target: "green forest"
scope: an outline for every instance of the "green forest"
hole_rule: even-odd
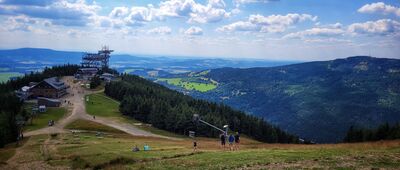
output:
[[[379,126],[379,127],[375,129],[357,128],[353,126],[350,127],[344,139],[344,142],[352,143],[355,142],[363,142],[370,141],[387,140],[400,139],[400,124],[398,123],[391,125],[388,123],[386,123]]]
[[[151,124],[155,127],[176,133],[187,135],[188,131],[196,131],[197,135],[212,137],[218,136],[220,132],[202,124],[195,125],[192,121],[192,114],[198,114],[206,121],[220,127],[226,124],[229,125],[231,131],[239,132],[257,140],[272,143],[298,143],[298,138],[283,131],[276,127],[271,125],[262,119],[234,110],[226,105],[213,103],[202,100],[198,100],[183,94],[169,89],[163,86],[133,75],[128,75],[124,74],[121,81],[112,82],[105,85],[105,94],[117,100],[121,101],[120,110],[123,114],[133,117],[138,120]]]

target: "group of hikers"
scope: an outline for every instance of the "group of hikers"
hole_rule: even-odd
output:
[[[227,149],[226,144],[227,139],[230,146],[228,147],[230,151],[239,150],[240,140],[240,135],[237,131],[235,134],[226,135],[225,133],[220,134],[221,147],[224,151],[225,150]],[[195,140],[193,140],[193,152],[196,152],[197,150],[197,141]]]
[[[221,148],[225,150],[226,148],[226,140],[228,140],[229,146],[229,150],[233,151],[234,150],[238,150],[239,148],[240,140],[240,136],[238,132],[237,131],[235,135],[231,134],[228,137],[227,135],[223,133],[220,135],[221,147]]]

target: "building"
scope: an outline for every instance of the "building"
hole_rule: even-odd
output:
[[[30,91],[31,87],[29,86],[24,86],[20,89],[15,91],[16,96],[20,98],[21,100],[25,100],[29,98],[31,96],[31,92]]]
[[[100,77],[101,79],[107,82],[111,82],[112,81],[116,78],[115,77],[113,74],[107,73],[103,73]]]
[[[39,106],[54,107],[59,107],[61,105],[61,101],[57,99],[54,99],[42,97],[38,97],[37,99],[37,103]]]
[[[89,80],[92,78],[98,73],[99,69],[97,68],[80,68],[75,75],[75,77],[76,79]]]
[[[38,111],[42,113],[46,112],[46,106],[42,105],[38,107]]]
[[[53,77],[51,78],[45,79],[29,89],[33,97],[38,97],[55,98],[59,98],[66,94],[67,94],[67,90],[68,86],[58,78],[57,77]]]

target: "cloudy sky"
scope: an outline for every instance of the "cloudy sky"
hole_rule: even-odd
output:
[[[108,45],[118,53],[172,56],[220,57],[229,58],[255,58],[275,60],[323,60],[358,55],[371,55],[377,57],[400,58],[400,0],[377,1],[365,0],[163,0],[159,1],[147,0],[85,0],[0,0],[0,49],[28,47],[50,48],[59,50],[94,51],[104,45]]]

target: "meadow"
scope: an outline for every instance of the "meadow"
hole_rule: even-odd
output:
[[[77,120],[66,127],[88,131],[73,134],[43,135],[33,136],[28,139],[24,146],[0,149],[0,153],[14,153],[9,151],[17,148],[19,152],[12,159],[23,167],[31,167],[40,162],[42,167],[52,168],[95,169],[267,169],[286,168],[290,169],[311,168],[324,169],[328,168],[339,169],[362,169],[381,168],[396,169],[400,167],[400,141],[383,141],[371,143],[341,144],[311,145],[279,144],[264,144],[244,137],[238,151],[231,151],[220,148],[218,139],[204,138],[197,138],[198,146],[198,151],[193,152],[191,139],[172,140],[157,138],[131,136],[115,129],[85,120]],[[9,154],[3,158],[0,168],[9,168],[5,160],[10,158]],[[143,151],[144,144],[150,145],[151,151]],[[137,153],[131,150],[136,146],[141,149]],[[104,132],[100,137],[93,129]]]
[[[181,138],[183,136],[176,134],[167,131],[155,128],[148,124],[143,123],[132,118],[124,115],[119,111],[119,102],[107,96],[103,93],[93,93],[95,94],[86,95],[86,99],[89,98],[89,101],[85,99],[85,104],[87,113],[91,115],[103,117],[124,123],[128,123],[143,130],[151,132],[155,134],[166,136],[173,137]]]
[[[220,147],[218,139],[197,137],[198,151],[193,151],[193,139],[163,131],[147,125],[142,124],[138,121],[121,115],[118,111],[118,102],[106,96],[102,93],[88,95],[90,100],[85,102],[89,114],[105,117],[123,122],[127,122],[154,133],[178,138],[174,140],[161,138],[132,136],[121,131],[92,121],[78,119],[67,125],[66,129],[80,130],[74,133],[51,134],[47,135],[38,135],[25,138],[19,145],[12,143],[0,149],[0,169],[26,168],[49,169],[172,169],[299,169],[305,168],[328,169],[370,169],[375,168],[396,169],[400,167],[400,140],[347,144],[325,144],[311,145],[289,144],[266,144],[242,136],[239,150],[232,151]],[[143,151],[144,144],[150,146],[150,151]],[[140,148],[138,152],[131,151],[136,146]],[[43,114],[42,119],[48,118],[49,114]]]
[[[183,88],[187,90],[194,90],[202,92],[206,92],[214,89],[218,86],[213,83],[203,83],[188,81],[181,78],[160,78],[156,80],[159,81],[164,81],[171,85],[178,86]]]
[[[36,130],[48,126],[48,121],[50,120],[54,120],[57,124],[57,121],[61,119],[67,113],[67,109],[63,107],[56,107],[52,108],[47,108],[45,113],[39,113],[32,119],[32,123],[30,122],[28,122],[27,126],[24,127],[24,132]]]

